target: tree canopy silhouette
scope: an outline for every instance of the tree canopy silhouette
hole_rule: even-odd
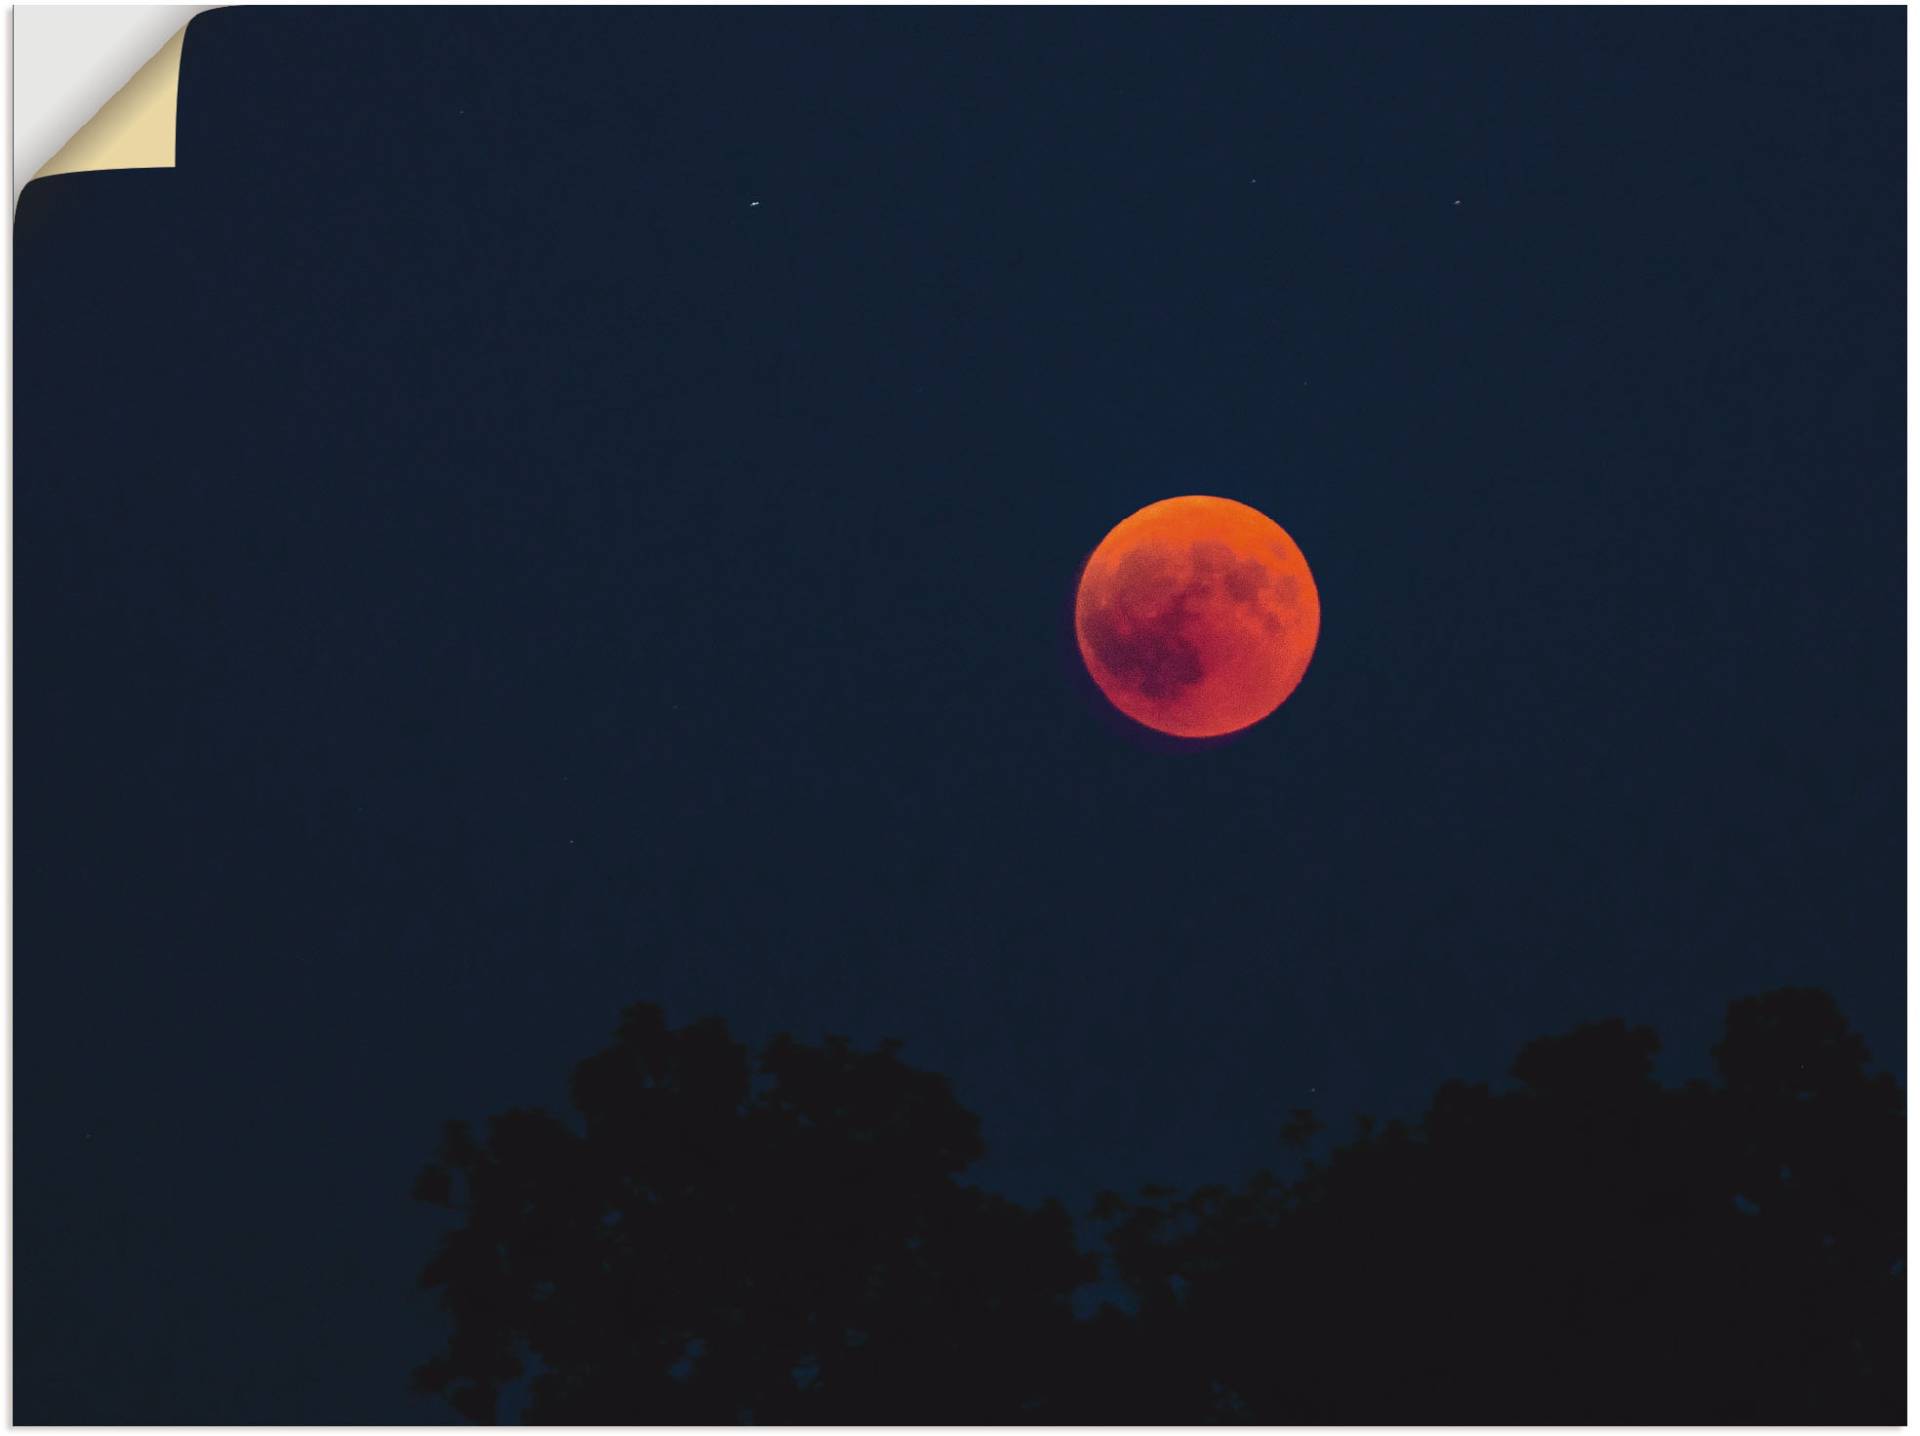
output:
[[[1656,1035],[1613,1020],[1529,1044],[1512,1066],[1513,1090],[1446,1083],[1418,1122],[1371,1123],[1287,1182],[1261,1172],[1239,1186],[1102,1196],[1092,1217],[1105,1262],[1081,1251],[1059,1205],[1023,1208],[958,1180],[982,1149],[978,1125],[940,1078],[835,1038],[815,1047],[776,1037],[753,1064],[716,1019],[670,1031],[657,1007],[630,1008],[612,1047],[580,1064],[571,1087],[579,1124],[524,1110],[493,1119],[484,1145],[456,1122],[416,1193],[465,1215],[423,1274],[454,1319],[449,1344],[415,1376],[472,1420],[492,1420],[502,1385],[531,1370],[527,1421],[579,1423],[1608,1423],[1901,1423],[1904,1419],[1904,1102],[1823,992],[1792,988],[1734,1003],[1715,1055],[1720,1080],[1663,1088],[1651,1075]],[[1110,1296],[1081,1318],[1072,1302],[1105,1268]],[[1321,1129],[1310,1113],[1293,1113],[1289,1141],[1311,1145]]]
[[[541,1112],[515,1111],[492,1120],[486,1145],[451,1123],[438,1162],[421,1174],[418,1196],[450,1204],[457,1173],[466,1220],[422,1275],[441,1290],[456,1327],[446,1351],[416,1374],[472,1420],[491,1419],[501,1385],[522,1373],[522,1347],[539,1359],[526,1420],[567,1424],[892,1421],[900,1410],[941,1411],[948,1419],[985,1421],[1037,1409],[1047,1392],[1047,1362],[1072,1321],[1071,1293],[1092,1274],[1060,1206],[1028,1210],[955,1180],[982,1152],[978,1120],[955,1101],[944,1079],[906,1067],[891,1045],[860,1053],[838,1038],[818,1047],[776,1037],[754,1067],[716,1019],[669,1031],[657,1006],[629,1009],[612,1047],[579,1065],[570,1091],[583,1131]]]

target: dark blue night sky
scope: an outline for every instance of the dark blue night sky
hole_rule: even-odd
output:
[[[1729,1000],[1791,982],[1828,988],[1886,1067],[1904,1071],[1905,14],[1902,10],[236,9],[196,18],[184,46],[178,168],[37,180],[16,215],[16,1413],[23,1422],[400,1422],[442,1419],[405,1384],[443,1328],[415,1277],[442,1226],[407,1193],[445,1118],[550,1102],[631,1001],[723,1016],[737,1033],[896,1037],[984,1120],[983,1185],[1084,1210],[1097,1188],[1234,1178],[1283,1154],[1286,1112],[1407,1114],[1448,1076],[1497,1081],[1527,1038],[1615,1014],[1661,1031],[1668,1076],[1700,1071]],[[1085,680],[1068,626],[1077,566],[1112,524],[1153,499],[1191,491],[1233,496],[1275,517],[1307,553],[1325,606],[1317,656],[1292,700],[1237,740],[1183,751],[1131,737]]]

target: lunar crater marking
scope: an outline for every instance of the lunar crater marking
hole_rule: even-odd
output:
[[[1188,618],[1187,595],[1176,572],[1177,556],[1169,546],[1145,544],[1122,555],[1107,575],[1098,601],[1083,616],[1087,642],[1112,675],[1148,698],[1163,699],[1202,680],[1205,672],[1198,649],[1182,630]]]
[[[1287,624],[1272,602],[1262,602],[1263,595],[1284,604],[1293,600],[1298,584],[1290,575],[1275,579],[1258,557],[1239,558],[1223,541],[1194,540],[1183,557],[1167,545],[1145,544],[1121,556],[1113,566],[1099,598],[1088,608],[1084,620],[1088,645],[1109,671],[1148,699],[1164,700],[1202,681],[1208,669],[1188,632],[1200,613],[1219,596],[1247,610],[1268,636],[1279,634]]]

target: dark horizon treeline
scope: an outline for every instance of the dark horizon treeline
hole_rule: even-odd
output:
[[[525,1421],[572,1424],[1701,1424],[1904,1423],[1904,1095],[1821,990],[1785,988],[1731,1004],[1713,1080],[1666,1088],[1652,1079],[1656,1034],[1612,1020],[1531,1042],[1513,1063],[1514,1091],[1447,1082],[1418,1121],[1371,1124],[1288,1182],[1262,1172],[1240,1186],[1102,1196],[1092,1216],[1103,1252],[1083,1252],[1060,1204],[1025,1207],[958,1180],[983,1150],[979,1120],[956,1102],[944,1078],[907,1067],[891,1043],[872,1051],[775,1037],[754,1061],[713,1017],[673,1031],[655,1005],[629,1007],[612,1046],[578,1065],[570,1089],[579,1124],[525,1109],[494,1117],[484,1142],[454,1122],[415,1194],[465,1216],[420,1277],[440,1292],[454,1330],[414,1380],[475,1422],[496,1420],[502,1388],[530,1374]]]

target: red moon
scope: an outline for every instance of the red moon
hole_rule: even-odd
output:
[[[1117,709],[1150,728],[1184,738],[1216,737],[1242,729],[1271,714],[1301,682],[1317,642],[1320,613],[1317,589],[1300,548],[1277,523],[1250,506],[1218,496],[1180,496],[1159,501],[1132,514],[1107,534],[1085,564],[1077,592],[1074,616],[1080,651],[1094,681]]]

